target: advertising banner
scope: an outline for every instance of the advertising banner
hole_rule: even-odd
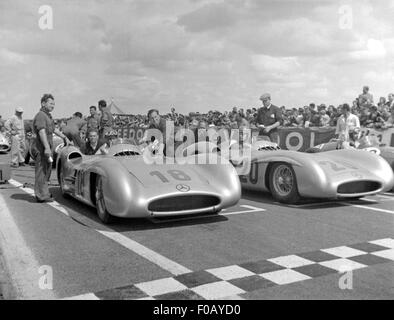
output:
[[[320,127],[305,128],[285,127],[278,128],[279,137],[279,141],[277,142],[282,149],[297,151],[304,151],[314,146],[327,142],[335,136],[335,127],[322,128]],[[370,128],[362,128],[361,132],[361,136],[376,136],[381,144],[394,147],[394,128],[382,130],[378,130]],[[124,127],[118,127],[116,130],[118,131],[119,137],[135,139],[137,141],[143,137],[145,129],[137,127],[126,126]],[[252,129],[252,136],[256,137],[259,133],[259,129]]]

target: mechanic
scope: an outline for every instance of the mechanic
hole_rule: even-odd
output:
[[[99,136],[102,140],[105,137],[106,133],[112,130],[113,122],[113,118],[112,114],[107,106],[107,104],[105,100],[100,100],[98,103],[99,109],[101,113],[101,115],[99,123]]]
[[[358,137],[360,130],[360,122],[358,117],[350,112],[350,105],[346,103],[342,105],[342,114],[339,118],[337,122],[336,132],[335,133],[337,137],[340,141],[341,147],[345,148],[348,146],[353,146]]]
[[[91,130],[99,130],[100,116],[98,115],[96,106],[92,106],[89,108],[90,116],[87,117],[87,132],[89,132]]]
[[[141,143],[154,143],[156,139],[160,142],[158,143],[163,143],[164,145],[163,153],[165,156],[166,152],[166,145],[165,141],[166,135],[166,123],[165,119],[161,117],[158,110],[154,109],[150,109],[147,114],[149,121],[149,125],[148,130],[145,130],[144,135],[140,142]],[[157,139],[157,137],[153,136],[152,135],[149,142],[148,137],[149,129],[155,129],[160,131],[162,135],[161,139]]]
[[[83,153],[83,149],[85,146],[85,142],[82,140],[81,135],[81,131],[86,127],[87,123],[86,121],[82,119],[82,114],[79,112],[75,112],[70,120],[68,120],[66,125],[62,130],[63,134],[71,141],[73,142],[76,147],[80,148]]]
[[[260,131],[260,135],[264,136],[268,136],[272,142],[278,142],[279,135],[278,134],[278,128],[281,124],[282,120],[282,114],[280,108],[276,106],[271,104],[271,96],[268,92],[259,97],[263,104],[263,107],[258,110],[257,119],[258,126],[263,129]]]
[[[11,167],[16,168],[20,166],[25,166],[25,160],[24,156],[26,147],[25,144],[25,134],[24,121],[22,118],[23,111],[24,111],[22,107],[17,107],[15,110],[15,114],[9,119],[5,123],[4,125],[6,129],[7,134],[11,139]]]
[[[96,129],[91,129],[88,134],[88,140],[84,149],[84,153],[85,155],[106,154],[106,141],[101,139],[99,139],[98,132]]]
[[[110,130],[112,131],[107,131],[105,135],[105,139],[104,143],[99,149],[99,154],[108,154],[109,149],[114,145],[116,140],[117,140],[118,134],[119,133],[115,130]]]
[[[36,135],[36,138],[33,144],[32,149],[33,156],[35,159],[35,183],[34,188],[36,200],[40,203],[53,201],[52,194],[49,193],[48,182],[52,171],[53,133],[65,140],[66,145],[70,144],[69,139],[61,132],[55,128],[51,113],[55,106],[54,97],[50,94],[44,94],[41,100],[41,109],[36,115],[33,120],[33,130]]]

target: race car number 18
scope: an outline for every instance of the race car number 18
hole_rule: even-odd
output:
[[[187,174],[180,170],[168,170],[167,172],[174,180],[183,181],[190,181],[191,179]],[[152,176],[156,176],[164,183],[168,183],[170,182],[163,173],[162,173],[158,171],[153,171],[149,173]]]

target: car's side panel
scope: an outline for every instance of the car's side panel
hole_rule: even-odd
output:
[[[240,175],[239,178],[241,182],[243,188],[250,190],[259,191],[268,191],[268,188],[266,186],[266,171],[269,165],[269,163],[265,162],[260,162],[256,160],[252,162],[250,168],[249,173],[245,175]]]

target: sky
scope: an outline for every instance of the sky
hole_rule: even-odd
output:
[[[0,115],[6,118],[12,115],[16,107],[21,106],[25,109],[24,119],[32,119],[40,107],[40,98],[45,93],[53,93],[56,103],[53,117],[67,117],[77,111],[87,114],[90,105],[96,105],[99,99],[113,100],[126,114],[146,113],[151,106],[167,113],[173,105],[181,113],[214,110],[228,110],[235,106],[247,108],[261,106],[260,95],[266,92],[271,93],[273,104],[290,108],[303,106],[312,102],[338,105],[345,102],[351,103],[361,92],[364,85],[369,85],[375,100],[394,91],[394,0],[373,1],[367,0],[300,0],[112,0],[0,0]],[[41,30],[39,22],[46,12],[38,12],[42,5],[50,5],[53,15],[53,30]]]

